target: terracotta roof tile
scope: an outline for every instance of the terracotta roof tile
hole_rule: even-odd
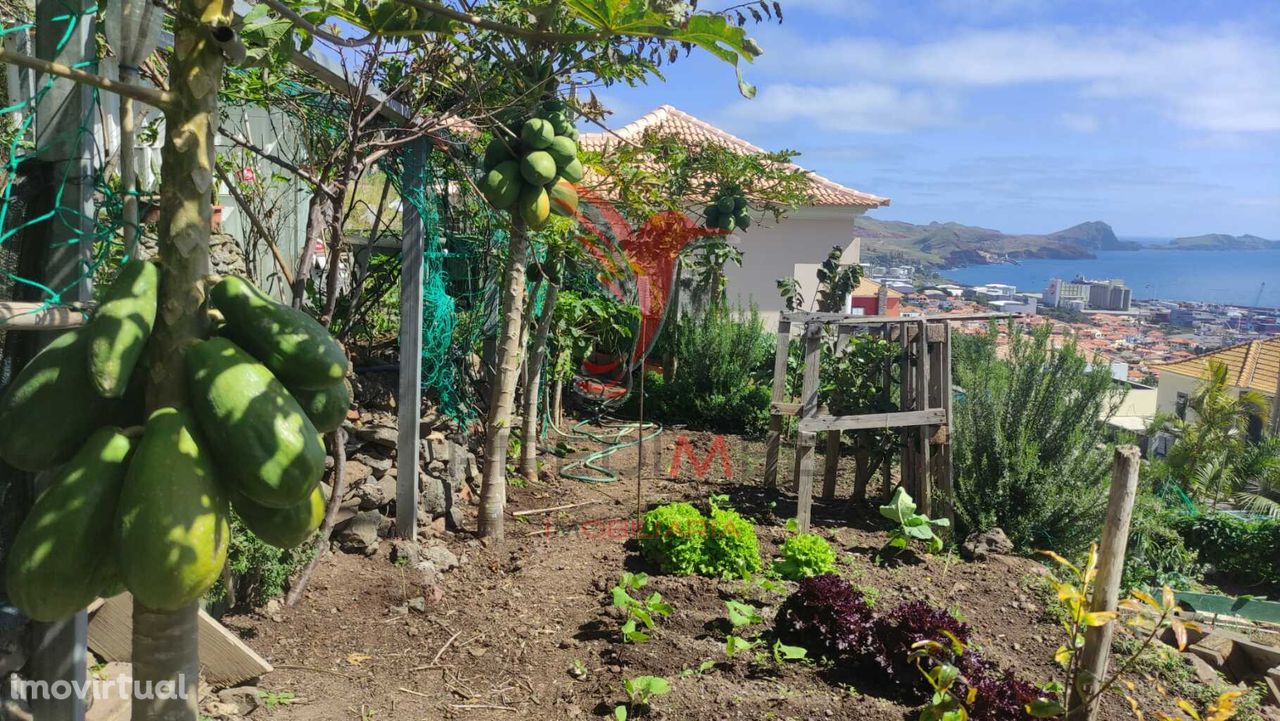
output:
[[[1265,339],[1250,341],[1170,363],[1156,365],[1156,369],[1195,378],[1207,377],[1209,360],[1215,360],[1225,363],[1228,368],[1230,385],[1239,388],[1249,388],[1267,395],[1276,396],[1280,367],[1280,335]],[[1170,339],[1178,342],[1182,339]]]
[[[662,105],[633,122],[620,128],[603,132],[582,134],[579,139],[579,146],[585,150],[601,151],[613,144],[638,138],[648,131],[674,136],[691,144],[716,144],[744,154],[763,153],[762,149],[669,105]],[[852,189],[810,171],[805,171],[810,177],[810,191],[817,206],[849,206],[871,208],[889,206],[890,199]]]

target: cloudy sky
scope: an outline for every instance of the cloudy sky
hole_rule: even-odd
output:
[[[1015,232],[1047,232],[1088,220],[1109,221],[1121,236],[1169,237],[1213,232],[1252,233],[1280,239],[1280,3],[1267,0],[782,0],[785,22],[750,29],[766,52],[746,74],[760,89],[754,101],[739,97],[730,67],[699,56],[667,68],[667,82],[636,89],[607,87],[599,96],[616,111],[613,124],[626,123],[658,104],[669,103],[764,147],[801,151],[800,164],[856,188],[891,197],[894,204],[873,216],[919,222],[952,220]]]

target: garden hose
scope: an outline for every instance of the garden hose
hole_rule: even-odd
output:
[[[551,424],[559,434],[565,437],[588,440],[608,446],[603,449],[596,451],[563,467],[560,472],[561,477],[593,484],[608,484],[618,482],[620,477],[606,466],[598,465],[600,461],[622,450],[656,438],[664,431],[660,424],[653,423],[621,422],[608,416],[599,415],[576,423],[567,433]],[[595,421],[608,430],[598,432],[586,429],[587,425]],[[592,471],[599,475],[592,475],[586,471]],[[643,434],[652,430],[647,436]]]

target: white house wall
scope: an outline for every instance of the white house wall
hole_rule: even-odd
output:
[[[728,264],[725,269],[728,301],[744,306],[755,303],[767,328],[774,328],[784,305],[776,285],[779,278],[794,277],[799,281],[806,308],[812,301],[817,287],[816,270],[835,245],[845,250],[842,260],[854,265],[860,260],[860,242],[854,235],[854,221],[864,211],[853,208],[805,208],[776,223],[770,219],[759,221],[747,232],[734,234],[733,241],[743,254],[742,267]]]

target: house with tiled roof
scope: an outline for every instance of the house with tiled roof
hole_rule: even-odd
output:
[[[1264,339],[1253,340],[1173,362],[1155,365],[1154,369],[1160,378],[1157,404],[1160,411],[1185,417],[1187,401],[1205,379],[1209,378],[1209,365],[1212,360],[1226,364],[1230,387],[1236,395],[1245,390],[1256,391],[1269,400],[1272,409],[1271,422],[1275,425],[1280,414],[1275,404],[1280,384],[1280,335]]]
[[[735,233],[730,240],[743,254],[742,267],[730,265],[725,268],[729,300],[744,305],[754,302],[769,325],[784,307],[775,282],[780,278],[790,276],[798,280],[802,297],[809,303],[816,295],[818,267],[835,245],[844,249],[840,264],[857,265],[860,261],[860,242],[855,233],[855,219],[869,210],[890,205],[890,199],[850,188],[812,172],[805,171],[809,179],[810,205],[793,211],[780,222],[759,218],[749,231]],[[663,105],[629,124],[603,132],[582,134],[578,143],[584,150],[607,151],[610,146],[637,140],[649,132],[676,137],[692,145],[715,144],[747,155],[764,152],[761,148],[669,105]]]

